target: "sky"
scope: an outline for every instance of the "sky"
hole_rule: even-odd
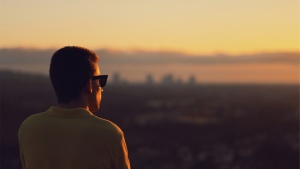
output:
[[[94,0],[81,1],[77,0],[70,1],[64,0],[57,1],[49,0],[29,0],[25,1],[17,0],[0,0],[1,17],[0,28],[0,48],[20,47],[25,48],[57,48],[68,45],[78,45],[93,49],[105,48],[121,50],[173,51],[192,54],[210,54],[223,53],[235,55],[264,52],[289,52],[299,51],[299,0],[286,0],[282,1],[268,0],[180,0],[112,0],[108,1]]]
[[[156,79],[161,79],[167,74],[173,74],[175,79],[187,80],[189,76],[195,76],[198,82],[209,83],[299,83],[299,70],[300,26],[299,0],[181,0],[112,0],[108,1],[98,0],[62,0],[58,1],[48,0],[29,0],[25,1],[17,0],[0,0],[0,69],[15,69],[32,72],[48,72],[49,59],[52,55],[48,52],[69,45],[82,46],[97,51],[105,50],[109,53],[101,53],[100,65],[105,73],[112,74],[118,71],[125,80],[144,81],[146,74],[153,74]],[[31,61],[27,55],[32,53],[46,53],[48,60],[39,65]],[[8,63],[3,61],[17,52],[17,59]],[[117,63],[105,58],[127,62]],[[11,49],[11,54],[5,53],[5,49]],[[288,63],[292,57],[293,64]],[[19,62],[20,58],[24,62]]]

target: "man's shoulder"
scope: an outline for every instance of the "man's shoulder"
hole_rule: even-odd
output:
[[[38,126],[43,123],[43,120],[41,120],[43,115],[43,113],[36,113],[38,114],[33,114],[28,117],[24,120],[23,121],[20,125],[18,133],[20,136],[20,134],[25,132],[28,131],[33,131],[31,130],[36,129],[36,126]]]
[[[21,126],[22,126],[34,123],[40,121],[37,119],[41,119],[41,117],[42,117],[44,113],[36,113],[38,114],[33,114],[26,118],[21,124]]]
[[[108,120],[94,115],[90,117],[84,120],[87,120],[84,125],[86,125],[84,134],[89,135],[89,138],[93,138],[96,140],[106,141],[111,142],[108,144],[119,144],[122,139],[124,136],[123,131],[114,123],[109,120]]]
[[[112,132],[116,134],[123,135],[123,133],[121,129],[120,130],[119,126],[112,122],[112,121],[102,118],[99,117],[94,115],[93,117],[92,115],[92,118],[93,124],[92,124],[95,129],[102,130],[104,130],[108,132]]]

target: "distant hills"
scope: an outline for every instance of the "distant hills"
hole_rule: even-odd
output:
[[[140,50],[132,51],[123,51],[104,49],[99,49],[94,51],[100,56],[102,62],[109,64],[115,63],[124,64],[168,64],[172,63],[187,64],[249,64],[274,63],[299,64],[299,52],[290,52],[266,53],[248,54],[235,56],[223,54],[207,55],[191,55],[182,53],[167,51],[144,51]],[[52,55],[56,49],[34,49],[12,48],[2,48],[0,51],[0,58],[1,64],[12,63],[48,63]]]

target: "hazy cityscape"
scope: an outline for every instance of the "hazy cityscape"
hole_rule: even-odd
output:
[[[124,131],[129,152],[129,157],[133,168],[144,169],[276,169],[299,169],[299,85],[263,85],[233,84],[229,85],[196,83],[197,79],[190,76],[191,81],[179,83],[184,85],[177,85],[178,80],[168,73],[158,82],[154,83],[151,75],[145,77],[145,83],[134,84],[124,82],[122,77],[117,73],[112,76],[112,82],[105,87],[101,103],[101,108],[96,115],[110,120],[119,125]],[[45,76],[5,71],[0,71],[1,83],[0,87],[1,139],[1,169],[21,169],[17,137],[18,129],[22,121],[30,115],[44,111],[50,106],[57,105],[55,96],[49,79]]]
[[[145,76],[145,78],[144,82],[136,83],[138,82],[131,82],[122,78],[122,77],[119,73],[115,72],[109,79],[108,82],[113,85],[118,85],[135,84],[154,85],[194,85],[198,84],[196,79],[195,76],[191,75],[189,77],[187,81],[184,81],[180,78],[176,79],[171,73],[163,76],[160,81],[155,81],[153,75],[149,74]],[[111,77],[111,81],[110,79]]]

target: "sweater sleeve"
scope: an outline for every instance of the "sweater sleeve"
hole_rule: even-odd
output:
[[[20,158],[22,166],[23,169],[26,169],[25,161],[23,151],[23,147],[22,149],[21,143],[22,141],[21,140],[22,126],[23,125],[21,125],[18,132],[18,136],[19,148]]]
[[[20,157],[22,165],[22,168],[25,169],[26,169],[26,167],[23,153],[21,149],[20,150]]]
[[[119,146],[118,146],[116,159],[115,160],[115,164],[114,168],[117,169],[128,169],[132,168],[130,166],[130,162],[128,156],[128,152],[127,147],[124,136],[122,136],[122,138]]]

